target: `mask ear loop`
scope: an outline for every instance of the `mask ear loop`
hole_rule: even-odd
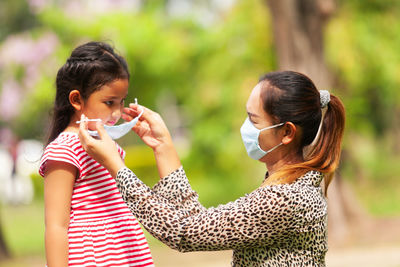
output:
[[[263,150],[259,145],[259,144],[257,145],[259,149],[265,153],[265,155],[266,155],[271,152],[273,151],[280,146],[284,144],[282,142],[277,145],[266,151]]]
[[[315,146],[320,138],[322,126],[326,112],[328,108],[328,105],[330,101],[330,95],[329,91],[325,90],[319,90],[320,97],[321,113],[322,111],[321,120],[318,129],[317,133],[314,139],[311,143],[310,145],[304,147],[303,150],[303,156],[306,160],[313,151],[315,147]]]
[[[262,151],[266,154],[265,155],[271,152],[280,146],[284,144],[281,141],[281,143],[273,147],[267,151],[265,151],[260,147],[259,143],[257,143],[257,147]],[[281,123],[267,127],[264,128],[260,130],[260,132],[264,130],[266,130],[279,127],[285,124],[286,123]]]
[[[326,105],[325,107],[321,109],[322,115],[321,114],[321,119],[317,133],[314,139],[311,144],[304,147],[303,150],[303,157],[306,158],[312,152],[320,137],[321,133],[322,126],[326,112],[328,108]]]

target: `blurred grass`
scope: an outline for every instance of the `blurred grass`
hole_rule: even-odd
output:
[[[1,207],[1,213],[3,232],[7,243],[12,254],[18,257],[21,256],[37,255],[39,254],[44,255],[44,222],[43,201],[36,200],[29,205],[22,205],[16,206],[10,205]]]
[[[12,256],[11,260],[0,262],[0,266],[8,267],[37,266],[44,266],[44,259],[45,255],[44,248],[44,223],[43,200],[37,199],[28,205],[2,205],[0,211],[0,215],[3,233],[10,252]]]

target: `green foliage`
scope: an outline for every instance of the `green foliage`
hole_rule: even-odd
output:
[[[48,122],[49,110],[53,102],[55,90],[53,89],[54,83],[50,77],[43,77],[35,86],[41,90],[34,90],[28,93],[24,99],[22,103],[23,109],[24,109],[20,116],[17,117],[11,124],[13,128],[15,133],[22,139],[26,139],[37,138],[43,141],[46,137],[46,131]]]
[[[364,134],[371,133],[381,137],[391,129],[394,122],[394,114],[399,111],[400,95],[399,87],[400,56],[398,52],[400,45],[398,14],[400,10],[399,5],[388,5],[384,12],[371,12],[367,14],[360,12],[356,12],[351,8],[355,1],[342,7],[338,16],[334,17],[328,28],[326,44],[328,59],[336,70],[346,90],[346,94],[344,98],[347,109],[348,128],[354,131],[360,131]],[[379,3],[388,3],[385,1],[369,1],[372,6]]]
[[[398,185],[398,174],[400,171],[400,166],[398,163],[400,159],[399,155],[386,156],[391,154],[390,147],[385,139],[377,141],[370,137],[357,137],[351,136],[352,141],[346,144],[347,150],[351,151],[351,158],[345,157],[346,165],[344,163],[341,171],[351,182],[361,202],[370,214],[382,216],[395,216],[399,214],[400,206],[400,188]]]
[[[33,188],[34,196],[34,200],[37,201],[42,201],[44,196],[44,178],[37,173],[33,173],[30,178],[31,178]]]
[[[0,25],[3,25],[0,28],[0,41],[4,40],[9,34],[31,29],[35,27],[38,24],[36,18],[30,9],[28,4],[26,0],[14,0],[10,1],[4,0],[0,2]]]

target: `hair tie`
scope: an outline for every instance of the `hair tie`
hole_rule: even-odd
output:
[[[330,95],[329,91],[325,90],[321,90],[319,91],[320,95],[320,99],[321,109],[325,108],[328,104],[330,101]]]

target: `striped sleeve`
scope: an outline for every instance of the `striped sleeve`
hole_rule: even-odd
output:
[[[124,160],[126,155],[126,153],[122,147],[117,143],[116,144],[117,148],[119,153],[120,154],[122,159]]]
[[[50,161],[55,161],[64,162],[68,164],[70,164],[74,166],[81,172],[81,168],[78,155],[77,154],[72,147],[67,144],[63,143],[52,143],[47,146],[41,159],[41,161],[39,165],[39,174],[43,177],[44,177],[46,170],[47,163]]]

